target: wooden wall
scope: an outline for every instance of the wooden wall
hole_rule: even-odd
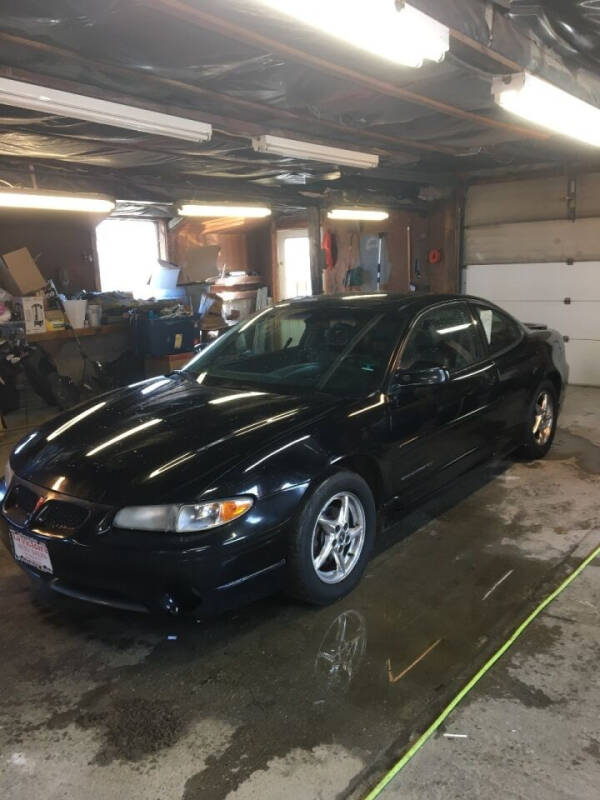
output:
[[[435,205],[428,214],[403,211],[392,211],[388,220],[374,223],[335,221],[328,220],[325,213],[322,214],[321,227],[323,233],[328,230],[335,234],[337,246],[337,260],[334,268],[325,270],[323,277],[324,291],[329,294],[345,292],[344,281],[348,269],[360,265],[360,236],[384,233],[390,268],[387,278],[382,285],[382,289],[396,293],[408,292],[410,280],[419,290],[437,293],[452,293],[457,291],[458,266],[457,261],[456,200],[453,198]],[[295,218],[291,221],[282,219],[277,225],[278,230],[306,227],[306,219]],[[428,263],[427,255],[431,249],[439,249],[442,253],[441,261],[434,265]],[[277,258],[275,242],[273,237],[273,269],[276,276]],[[410,235],[410,279],[408,240]],[[420,276],[416,274],[415,265],[417,260]]]
[[[452,199],[436,205],[428,215],[395,210],[384,223],[331,222],[322,214],[322,232],[328,229],[337,235],[338,259],[333,270],[327,270],[324,276],[325,291],[332,293],[343,291],[346,271],[359,263],[357,244],[361,234],[386,233],[387,247],[392,266],[389,278],[383,288],[392,292],[406,292],[408,287],[408,272],[407,227],[411,228],[412,252],[411,280],[421,288],[440,293],[457,291],[456,202]],[[27,246],[45,278],[53,278],[61,291],[72,292],[81,289],[98,289],[94,229],[99,220],[77,215],[30,215],[5,215],[0,218],[0,254]],[[219,264],[226,263],[230,269],[249,269],[258,272],[269,289],[277,295],[277,268],[276,229],[305,227],[306,219],[301,216],[282,220],[256,223],[228,231],[204,234],[202,221],[190,220],[182,223],[169,233],[169,260],[185,268],[196,247],[217,244],[221,249]],[[434,266],[427,264],[426,255],[431,248],[442,249],[442,262]],[[415,258],[419,259],[422,275],[420,279],[414,273]]]
[[[193,263],[194,253],[198,248],[208,246],[219,246],[220,250],[217,262],[219,269],[226,264],[228,270],[253,270],[260,274],[270,290],[272,283],[272,263],[270,222],[246,226],[226,231],[205,233],[203,221],[191,219],[181,223],[168,234],[169,260],[185,269]]]
[[[60,290],[68,293],[83,289],[97,290],[97,274],[95,248],[95,227],[98,221],[79,215],[18,215],[9,214],[0,216],[0,254],[26,247],[31,253],[44,277],[53,279]]]

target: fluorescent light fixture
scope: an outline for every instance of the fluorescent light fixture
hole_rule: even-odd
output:
[[[369,209],[333,209],[328,212],[328,218],[334,220],[376,221],[382,221],[389,218],[389,213],[383,210]]]
[[[493,82],[492,91],[498,105],[526,120],[549,130],[594,146],[600,146],[600,109],[529,73],[525,72],[506,77],[498,77]]]
[[[316,0],[259,0],[262,4],[335,38],[343,41],[371,54],[399,65],[419,68],[425,59],[440,63],[449,49],[449,29],[437,21],[408,4],[389,0]]]
[[[267,207],[256,206],[217,205],[207,204],[181,203],[177,212],[179,216],[206,217],[258,218],[263,218],[271,215],[271,209]]]
[[[373,154],[333,147],[319,145],[308,142],[269,135],[263,135],[253,138],[252,143],[255,151],[261,153],[272,154],[304,160],[312,160],[332,164],[365,169],[376,168],[379,163],[379,156]]]
[[[116,205],[114,199],[101,195],[65,194],[57,192],[27,191],[1,189],[0,194],[0,208],[31,210],[65,211],[70,212],[99,213],[111,213]]]
[[[212,126],[207,123],[127,105],[5,78],[0,78],[0,103],[6,105],[38,111],[146,133],[197,142],[210,141],[212,134]]]

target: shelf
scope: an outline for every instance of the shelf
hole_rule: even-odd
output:
[[[130,327],[128,322],[117,323],[104,325],[96,327],[88,327],[74,331],[79,338],[90,336],[95,336],[128,331]],[[30,343],[55,341],[64,340],[74,340],[73,331],[69,329],[63,329],[61,330],[49,331],[31,334],[27,334],[26,338]]]

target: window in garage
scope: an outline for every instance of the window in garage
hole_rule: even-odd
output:
[[[122,291],[133,292],[135,298],[149,297],[153,292],[147,284],[158,260],[164,256],[162,223],[146,219],[106,219],[96,227],[96,237],[101,291]]]

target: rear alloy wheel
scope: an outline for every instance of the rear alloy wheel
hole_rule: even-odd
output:
[[[532,428],[532,432],[536,442],[539,447],[544,447],[549,440],[553,432],[554,424],[554,401],[552,395],[546,390],[544,390],[537,396],[534,413],[534,422]]]
[[[289,592],[298,599],[322,605],[332,602],[348,593],[357,585],[364,571],[372,548],[375,532],[375,504],[369,487],[361,477],[352,472],[342,472],[327,479],[313,492],[303,508],[291,538],[288,560]]]
[[[524,446],[524,455],[531,459],[538,459],[544,457],[551,447],[556,430],[557,420],[557,404],[556,395],[553,385],[549,382],[544,382],[538,388],[535,393],[530,407]]]

